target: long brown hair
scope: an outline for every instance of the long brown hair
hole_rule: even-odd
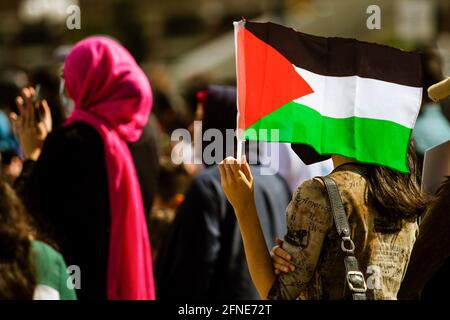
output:
[[[408,148],[407,157],[407,162],[410,172],[407,174],[399,172],[383,166],[377,166],[373,165],[369,166],[368,175],[368,195],[371,202],[374,203],[376,209],[382,214],[386,214],[389,218],[396,219],[412,219],[416,218],[424,212],[428,204],[429,200],[425,194],[421,192],[419,175],[420,175],[415,154],[413,141],[411,140]]]
[[[35,273],[30,258],[31,243],[30,236],[34,235],[33,229],[29,218],[22,203],[11,187],[4,181],[0,179],[0,299],[32,299],[34,290],[36,285]]]

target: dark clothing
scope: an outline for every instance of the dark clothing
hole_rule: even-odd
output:
[[[156,127],[158,126],[157,121],[153,116],[150,116],[148,124],[143,129],[142,134],[139,140],[129,145],[132,156],[134,161],[142,195],[143,195],[143,200],[144,210],[148,223],[149,219],[149,214],[151,210],[156,191],[159,165],[159,143],[158,134]]]
[[[68,265],[76,265],[80,267],[81,273],[81,290],[76,291],[79,299],[106,299],[107,262],[109,249],[110,215],[108,185],[103,142],[97,131],[89,125],[82,123],[76,123],[59,129],[49,135],[45,141],[41,155],[37,162],[31,161],[26,162],[22,173],[16,182],[16,188],[23,199],[29,211],[35,220],[40,232],[58,246]],[[150,162],[146,158],[148,154],[144,153],[139,156],[133,155],[134,160],[144,166]],[[144,193],[144,203],[152,203],[148,199],[152,194]],[[140,170],[136,171],[141,181]],[[148,166],[148,171],[154,168]]]
[[[192,299],[196,300],[239,299],[258,299],[259,297],[250,277],[244,252],[242,240],[233,209],[222,190],[218,168],[214,166],[206,169],[194,178],[186,194],[185,200],[180,206],[166,242],[162,248],[157,263],[155,272],[158,299],[172,299],[179,300]],[[261,176],[259,172],[259,166],[252,166],[252,172],[254,179],[255,199],[256,205],[268,248],[272,247],[276,238],[285,233],[284,211],[289,201],[290,197],[287,185],[278,175],[272,176]]]
[[[429,205],[420,225],[418,238],[414,245],[409,265],[399,293],[399,299],[416,299],[420,298],[423,300],[448,300],[450,296],[448,289],[450,284],[450,238],[449,234],[450,226],[450,177],[447,177],[445,181],[440,186],[434,198]]]

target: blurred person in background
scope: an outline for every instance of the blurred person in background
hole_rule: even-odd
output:
[[[143,157],[132,157],[130,150],[142,135],[143,128],[147,122],[152,103],[151,89],[147,78],[128,51],[115,41],[107,37],[91,37],[77,43],[71,50],[65,61],[63,74],[66,97],[73,101],[74,109],[63,127],[51,132],[51,122],[50,111],[46,101],[36,101],[34,88],[25,88],[17,99],[20,114],[13,116],[26,161],[21,175],[16,182],[16,186],[39,227],[49,238],[55,241],[69,264],[78,266],[81,271],[81,286],[77,293],[80,299],[154,299],[153,277],[150,246],[143,197],[138,179],[140,171],[134,161],[139,161],[149,171],[157,169],[148,166],[152,163]]]
[[[182,91],[183,98],[185,102],[183,110],[179,115],[181,121],[178,122],[181,128],[186,128],[189,132],[192,138],[190,142],[185,140],[174,142],[171,152],[172,159],[177,163],[182,163],[187,172],[193,177],[205,168],[202,162],[201,154],[202,152],[200,143],[196,143],[195,138],[202,135],[202,129],[196,121],[201,121],[203,118],[203,110],[202,105],[204,102],[205,95],[204,94],[210,80],[208,76],[204,74],[200,74],[192,77],[187,80]]]
[[[12,112],[18,112],[17,107],[15,101],[16,97],[19,95],[22,88],[30,85],[29,77],[26,72],[20,69],[14,68],[7,68],[0,70],[0,110],[4,112],[7,116]]]
[[[450,284],[450,239],[449,235],[450,221],[449,217],[450,209],[450,177],[447,176],[446,180],[441,184],[427,209],[421,222],[419,235],[412,252],[411,258],[407,272],[403,280],[401,289],[399,293],[399,299],[409,300],[414,299],[418,299],[431,301],[442,300],[448,301],[448,288]]]
[[[32,226],[32,222],[19,198],[9,184],[0,179],[0,300],[72,300],[76,299],[75,291],[69,285],[67,269],[65,262],[61,255],[51,247],[45,243],[36,239],[36,232]]]
[[[29,78],[26,72],[20,69],[11,67],[0,70],[0,144],[2,177],[11,184],[21,172],[23,163],[22,152],[16,137],[13,133],[9,117],[9,114],[13,112],[17,113],[18,112],[15,100],[22,88],[30,84]]]
[[[422,97],[422,106],[413,131],[413,135],[420,168],[422,167],[423,157],[426,150],[449,140],[450,140],[450,122],[443,113],[441,105],[438,103],[431,101],[425,91]],[[443,80],[442,65],[442,61],[436,49],[430,48],[423,49],[423,68],[424,88],[429,88],[430,86]]]
[[[208,166],[194,178],[185,194],[185,199],[178,209],[167,239],[161,248],[155,271],[158,298],[164,300],[180,300],[188,298],[196,300],[237,299],[257,299],[258,295],[251,281],[235,216],[232,208],[221,188],[219,172],[216,164],[204,164]],[[255,180],[255,197],[260,219],[264,222],[264,234],[267,247],[271,247],[276,237],[285,232],[284,211],[290,197],[290,192],[284,180],[278,175],[260,175],[260,165],[256,164],[251,167]],[[237,110],[236,105],[236,91],[235,87],[217,86],[209,86],[202,98],[203,120],[203,133],[212,128],[218,130],[224,139],[220,146],[222,154],[233,155],[233,151],[226,147],[226,129],[235,130]],[[257,159],[257,154],[250,154],[258,151],[252,149],[246,144],[246,156]],[[233,140],[227,143],[235,149],[236,140],[233,135]],[[203,141],[203,151],[208,143]]]
[[[69,110],[65,104],[66,101],[62,99],[60,92],[63,89],[60,84],[60,72],[56,65],[46,66],[37,68],[30,73],[30,82],[33,87],[37,87],[39,84],[40,90],[38,98],[46,100],[50,109],[53,129],[59,128],[63,126],[64,122],[72,110],[73,106],[72,104]]]
[[[143,200],[144,212],[149,212],[152,207],[158,187],[158,173],[159,169],[160,147],[158,128],[158,122],[154,116],[150,115],[147,122],[142,129],[142,134],[136,142],[128,144],[134,162]],[[147,226],[151,227],[147,218]]]
[[[158,188],[150,215],[150,221],[151,229],[150,238],[152,246],[152,255],[154,264],[156,263],[159,250],[167,237],[169,228],[175,217],[176,211],[184,200],[184,194],[191,178],[182,165],[175,165],[170,161],[166,161],[160,164],[157,183]]]
[[[22,158],[20,154],[20,149],[18,141],[13,133],[9,119],[3,111],[0,111],[0,141],[1,163],[1,174],[4,179],[9,183],[13,183],[16,178],[20,175],[22,168],[23,162]]]

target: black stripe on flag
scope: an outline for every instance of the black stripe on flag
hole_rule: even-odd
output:
[[[422,87],[422,71],[421,54],[413,52],[406,52],[392,47],[350,39],[332,37],[328,38],[305,34],[283,26],[272,23],[257,23],[246,21],[245,28],[258,38],[274,48],[295,65],[319,75],[343,77],[355,75],[366,78],[370,78],[415,87]]]

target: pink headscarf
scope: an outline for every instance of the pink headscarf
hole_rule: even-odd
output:
[[[133,160],[126,142],[133,142],[139,139],[151,109],[152,97],[150,83],[129,52],[115,41],[106,37],[91,37],[77,43],[72,49],[66,59],[64,69],[65,86],[70,96],[75,102],[75,109],[66,121],[66,126],[75,122],[84,122],[95,128],[99,133],[104,143],[105,159],[108,177],[109,196],[111,215],[111,226],[107,278],[107,299],[122,299],[143,300],[154,299],[155,295],[150,245],[141,192]]]

